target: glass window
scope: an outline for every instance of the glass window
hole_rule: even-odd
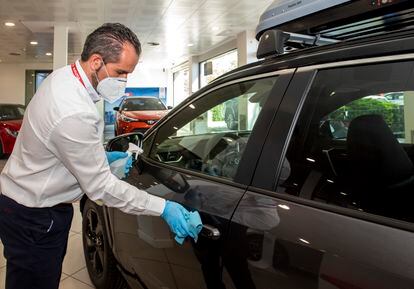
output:
[[[414,80],[412,63],[390,63],[382,64],[332,69],[319,72],[305,102],[291,139],[283,166],[277,191],[320,202],[407,221],[414,221],[410,198],[414,189]]]
[[[13,105],[1,105],[0,108],[0,120],[10,120],[23,119],[24,114],[25,110],[23,106]]]
[[[204,87],[212,81],[225,73],[237,68],[238,61],[238,57],[237,50],[234,50],[205,61],[200,63],[200,87]]]
[[[189,71],[188,67],[187,67],[173,73],[173,105],[176,106],[182,102],[184,100],[190,95],[189,88]]]
[[[121,110],[128,111],[146,111],[161,110],[165,110],[167,109],[160,99],[154,98],[128,98],[130,99],[125,99],[121,107]]]
[[[154,159],[160,162],[175,166],[205,173],[209,175],[233,179],[237,171],[242,156],[252,130],[259,114],[270,93],[276,77],[249,81],[228,86],[213,92],[187,106],[172,119],[160,128],[150,155]]]

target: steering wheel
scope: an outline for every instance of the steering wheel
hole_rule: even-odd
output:
[[[246,145],[246,140],[234,133],[227,133],[223,135],[218,135],[221,139],[214,138],[214,137],[210,139],[210,146],[212,141],[215,143],[207,155],[203,165],[203,170],[209,174],[214,176],[233,177],[238,167],[243,152]]]

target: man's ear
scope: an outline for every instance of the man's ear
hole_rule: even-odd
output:
[[[99,71],[100,69],[103,65],[103,60],[101,55],[97,54],[92,54],[89,59],[90,66],[93,71]]]

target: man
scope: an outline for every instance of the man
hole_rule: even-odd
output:
[[[7,260],[6,289],[57,289],[61,273],[62,263],[66,250],[68,235],[73,214],[72,202],[80,199],[84,193],[93,201],[101,201],[108,206],[117,208],[127,213],[160,216],[167,222],[173,232],[181,237],[191,236],[195,238],[198,233],[191,230],[186,221],[188,212],[180,205],[146,193],[116,178],[110,171],[108,163],[125,155],[120,152],[109,154],[107,159],[101,140],[103,132],[103,123],[94,104],[102,98],[112,102],[124,95],[127,75],[133,71],[138,61],[141,51],[140,42],[131,30],[120,24],[105,24],[96,30],[87,37],[80,61],[55,71],[45,80],[28,106],[14,150],[0,176],[0,237],[4,245],[4,254]]]

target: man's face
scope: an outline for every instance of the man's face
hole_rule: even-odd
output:
[[[136,52],[134,47],[129,43],[125,43],[118,62],[114,63],[106,63],[105,66],[102,63],[102,58],[97,57],[96,59],[91,59],[96,68],[96,73],[99,80],[100,81],[109,76],[112,77],[120,77],[127,78],[128,74],[133,72],[138,62],[139,58]],[[98,82],[97,77],[92,77],[93,85],[96,89]]]

